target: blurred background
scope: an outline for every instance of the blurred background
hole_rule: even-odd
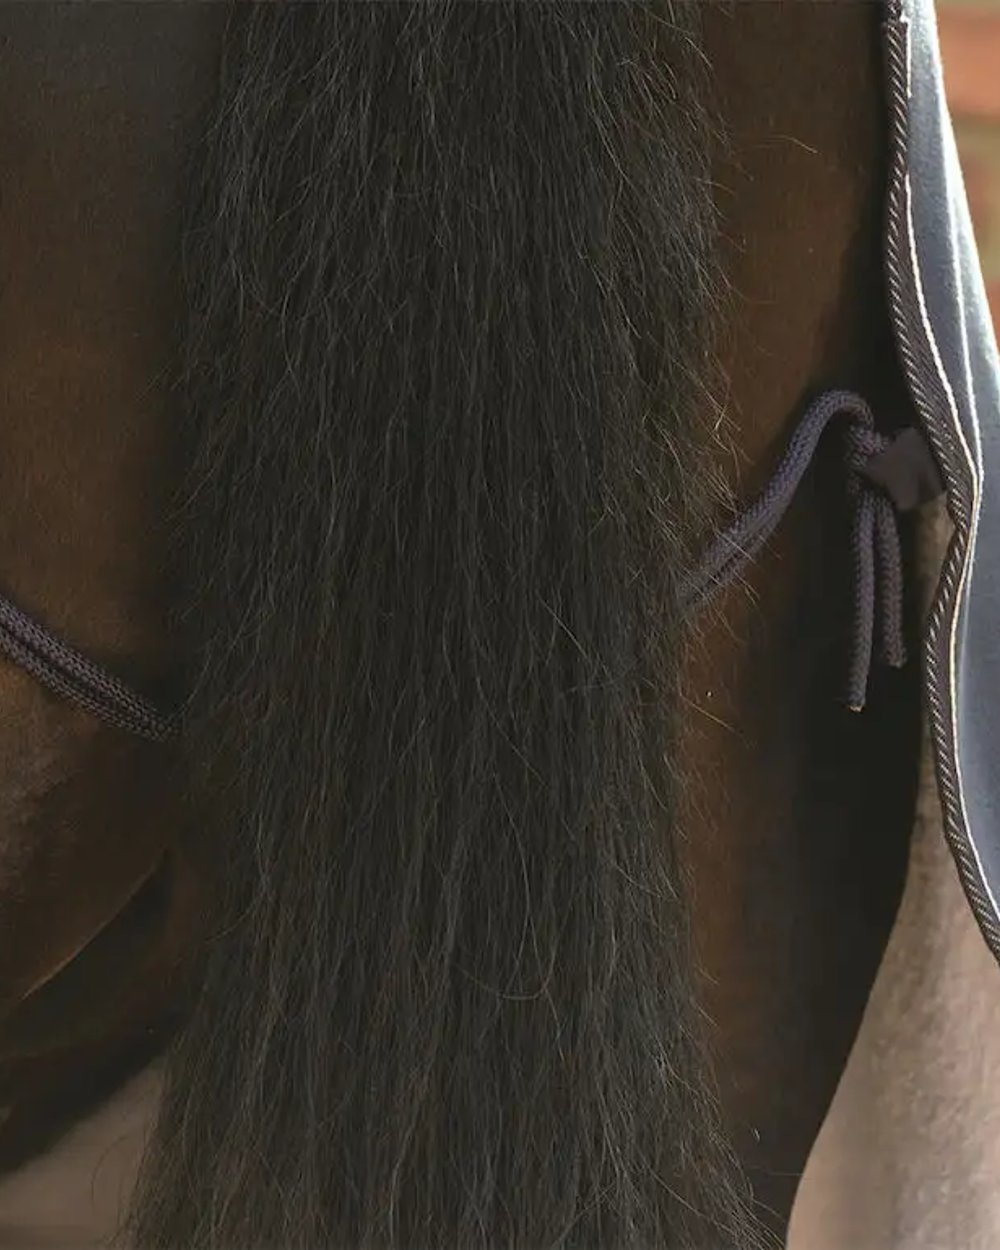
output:
[[[938,13],[947,87],[995,325],[1000,337],[1000,0],[938,0]]]

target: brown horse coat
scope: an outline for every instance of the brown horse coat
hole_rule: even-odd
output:
[[[16,190],[0,201],[3,231],[28,263],[10,267],[0,295],[0,383],[11,418],[2,429],[0,536],[4,589],[58,632],[146,689],[172,692],[173,659],[163,621],[170,596],[159,563],[171,396],[149,383],[165,370],[173,337],[173,265],[188,143],[213,81],[218,20],[211,6],[10,6],[3,13],[1,162]],[[843,578],[826,574],[842,560],[842,536],[832,512],[840,484],[818,474],[749,580],[752,597],[736,591],[694,649],[689,672],[691,808],[705,834],[690,849],[707,1010],[714,1020],[724,1105],[765,1214],[779,1230],[859,1019],[899,895],[916,780],[917,670],[883,676],[861,720],[834,706],[846,616]],[[899,425],[910,408],[881,280],[884,193],[890,158],[880,10],[871,4],[796,5],[721,5],[708,16],[708,46],[731,139],[716,161],[732,297],[722,348],[730,389],[725,416],[740,454],[735,473],[741,495],[762,483],[793,413],[810,390],[837,382],[858,387]],[[92,1103],[161,1045],[173,1022],[173,974],[191,937],[198,892],[174,849],[183,814],[164,749],[123,739],[4,668],[1,731],[6,753],[3,936],[2,1096],[10,1109],[0,1148],[8,1166],[36,1152],[77,1103]]]

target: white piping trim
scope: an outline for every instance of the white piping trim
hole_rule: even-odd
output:
[[[958,694],[956,686],[959,618],[966,605],[968,583],[977,537],[981,509],[982,491],[981,478],[962,426],[953,389],[944,367],[926,304],[915,238],[911,178],[907,173],[905,185],[907,224],[907,238],[914,280],[914,292],[919,309],[925,335],[943,390],[948,400],[955,438],[965,457],[972,489],[972,504],[968,536],[949,633],[949,670],[951,737],[954,744],[954,765],[957,782],[957,795],[968,840],[984,892],[991,904],[996,918],[1000,922],[1000,906],[991,886],[970,822],[962,775],[962,765],[958,731]]]

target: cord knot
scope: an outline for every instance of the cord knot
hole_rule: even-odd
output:
[[[714,541],[698,566],[681,586],[684,606],[695,610],[732,580],[759,551],[784,515],[825,431],[836,418],[840,420],[850,520],[853,606],[850,651],[845,694],[848,707],[859,712],[864,707],[874,652],[881,663],[898,668],[906,662],[903,611],[903,565],[898,516],[939,495],[944,488],[932,452],[918,430],[910,427],[891,437],[878,433],[870,405],[853,391],[830,390],[817,397],[802,416],[773,475],[757,499]]]

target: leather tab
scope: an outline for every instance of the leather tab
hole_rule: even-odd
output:
[[[939,497],[944,491],[944,483],[931,448],[921,432],[913,427],[908,427],[895,436],[889,446],[869,459],[858,471],[860,475],[885,493],[899,512],[909,512]]]

